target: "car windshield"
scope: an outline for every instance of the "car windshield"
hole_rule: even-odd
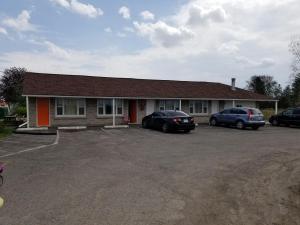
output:
[[[189,116],[185,113],[180,111],[165,111],[163,112],[166,116],[171,117],[176,117]]]
[[[251,114],[254,115],[261,115],[262,113],[260,110],[256,109],[248,109]]]

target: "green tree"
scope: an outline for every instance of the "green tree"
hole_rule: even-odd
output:
[[[26,98],[22,97],[23,78],[26,71],[26,70],[27,69],[23,68],[11,67],[13,68],[5,69],[1,78],[0,79],[0,96],[5,99],[8,105],[10,112],[12,108],[12,107],[18,105],[25,105],[25,99]]]
[[[279,98],[279,102],[278,104],[279,108],[287,108],[292,106],[293,104],[292,97],[293,99],[293,93],[292,89],[290,85],[288,85],[282,92],[281,96]]]
[[[247,89],[256,93],[257,93],[273,97],[275,98],[281,95],[282,89],[280,85],[280,84],[277,83],[272,76],[262,75],[255,75],[254,77],[253,75],[247,83]]]
[[[278,99],[279,99],[282,93],[282,90],[281,85],[276,82],[272,76],[264,75],[253,75],[247,83],[247,89],[256,93],[262,94],[268,96]],[[273,107],[273,104],[268,102],[263,102],[259,103],[259,108],[268,108]]]
[[[289,45],[289,50],[292,54],[294,57],[292,64],[292,69],[295,76],[300,73],[300,35],[298,35],[293,37]]]
[[[293,91],[292,97],[293,105],[296,106],[300,106],[300,73],[296,74],[298,75],[295,75],[292,85],[292,93]]]

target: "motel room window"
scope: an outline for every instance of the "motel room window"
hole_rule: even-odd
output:
[[[170,110],[179,110],[179,100],[160,100],[158,105],[159,111]]]
[[[97,103],[98,107],[97,112],[98,116],[107,115],[112,115],[113,113],[113,99],[98,99]],[[116,99],[115,102],[115,111],[116,115],[123,115],[123,100],[121,99]]]
[[[56,116],[85,116],[86,106],[86,104],[85,99],[67,98],[56,98]]]
[[[194,100],[189,102],[189,113],[192,114],[207,114],[208,112],[208,101],[206,100]]]

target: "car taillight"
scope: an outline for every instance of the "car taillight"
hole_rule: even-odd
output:
[[[177,123],[181,121],[181,118],[174,118],[173,121]]]
[[[194,121],[194,118],[190,118],[190,120],[193,124]]]

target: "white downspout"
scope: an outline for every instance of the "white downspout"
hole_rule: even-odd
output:
[[[27,116],[26,114],[27,118],[27,128],[29,128],[30,127],[29,122],[29,98],[30,97],[26,96],[26,110]]]
[[[275,101],[275,115],[279,114],[278,113],[278,101]]]
[[[115,98],[113,98],[113,127],[115,127]]]
[[[233,100],[232,103],[232,107],[235,107],[235,100]]]
[[[179,110],[181,111],[182,106],[181,105],[181,99],[179,99]]]

